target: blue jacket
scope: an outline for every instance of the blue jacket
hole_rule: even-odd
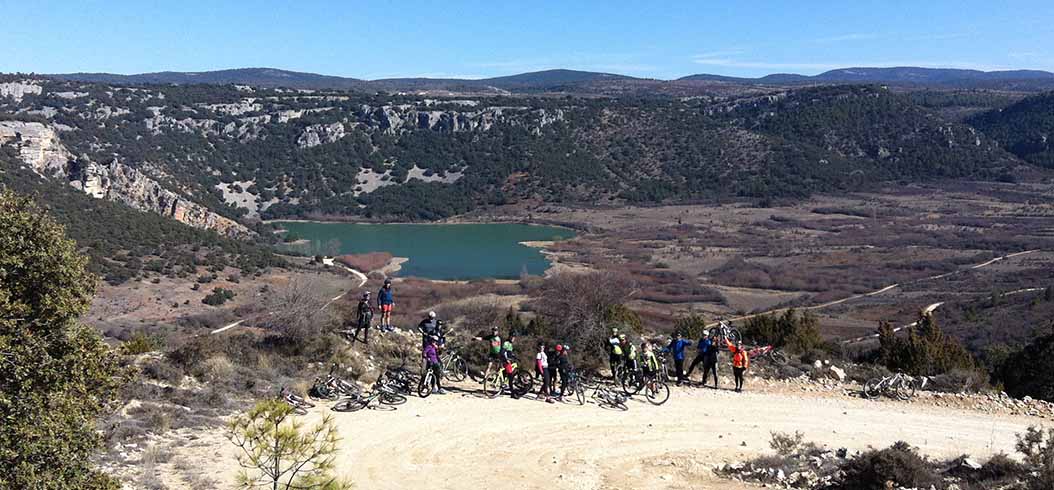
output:
[[[671,342],[668,348],[664,350],[673,352],[674,358],[676,360],[684,360],[685,356],[685,352],[684,351],[686,347],[692,344],[691,340],[683,339],[675,340]]]
[[[709,351],[712,346],[712,343],[708,337],[703,337],[698,341],[697,348],[699,354],[705,354]]]
[[[386,288],[388,289],[382,287],[379,291],[377,295],[377,301],[379,305],[386,305],[394,303],[393,298],[393,293],[391,288]]]

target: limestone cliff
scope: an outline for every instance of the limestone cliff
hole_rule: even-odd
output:
[[[22,161],[35,172],[45,177],[67,179],[70,185],[94,197],[117,201],[141,210],[154,212],[198,228],[214,230],[222,234],[235,237],[248,235],[252,232],[239,223],[210,211],[205,207],[165,188],[159,183],[139,170],[114,160],[105,165],[95,162],[77,163],[62,143],[54,129],[41,123],[17,121],[0,121],[0,145],[11,145],[17,149]]]

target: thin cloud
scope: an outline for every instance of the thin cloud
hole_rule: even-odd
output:
[[[812,42],[819,43],[847,42],[852,41],[872,40],[879,39],[879,35],[872,33],[849,33],[835,36],[813,39]]]

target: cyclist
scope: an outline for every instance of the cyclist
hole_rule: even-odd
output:
[[[514,344],[516,337],[514,333],[510,333],[509,338],[503,342],[500,354],[503,367],[506,375],[508,386],[508,391],[513,398],[518,398],[513,389],[512,384],[512,375],[514,371],[513,363],[518,359],[514,351]]]
[[[487,367],[484,373],[484,380],[490,372],[494,364],[498,364],[499,368],[502,366],[501,358],[501,354],[503,342],[499,334],[499,330],[496,326],[492,328],[489,336],[481,336],[473,338],[477,341],[486,341],[489,345],[487,352],[488,361],[487,362]]]
[[[616,379],[618,367],[622,361],[622,350],[619,337],[618,328],[612,328],[612,336],[608,339],[607,346],[609,354],[609,361],[612,379]]]
[[[437,318],[435,311],[429,311],[426,316],[418,325],[418,331],[423,335],[423,346],[426,345],[430,336],[434,336],[438,339],[441,333],[441,323]]]
[[[706,357],[703,364],[703,373],[702,384],[705,385],[710,373],[713,373],[714,383],[713,388],[718,390],[718,370],[720,349],[718,340],[718,334],[716,330],[711,330],[709,339],[710,347],[706,353]]]
[[[664,348],[662,352],[672,352],[673,355],[677,378],[678,378],[677,385],[681,385],[685,382],[684,371],[685,348],[691,344],[691,341],[682,338],[680,332],[676,332],[671,338],[668,347]]]
[[[545,397],[545,402],[549,403],[553,403],[551,392],[551,374],[549,366],[549,359],[545,348],[546,346],[544,342],[538,344],[538,351],[536,355],[535,366],[536,372],[540,375],[542,384],[540,389],[539,394]]]
[[[741,340],[737,339],[734,343],[726,338],[725,341],[732,355],[732,360],[733,372],[735,380],[735,392],[742,392],[744,376],[745,371],[749,368],[750,361],[747,351],[742,346]]]
[[[360,331],[364,331],[363,340],[364,344],[368,344],[368,335],[374,313],[374,309],[370,300],[370,294],[368,291],[363,293],[362,297],[357,308],[357,324],[352,337],[353,339],[357,339]]]
[[[569,379],[570,373],[573,368],[569,356],[570,347],[558,343],[555,347],[555,363],[557,372],[560,380],[559,393],[557,397],[557,401],[562,401]]]
[[[705,369],[705,360],[709,351],[713,346],[709,337],[709,332],[705,329],[697,344],[697,352],[690,365],[687,372],[686,377],[690,382],[691,375],[697,365],[703,363]],[[704,385],[705,383],[705,373],[704,375]]]
[[[386,278],[382,286],[377,295],[377,303],[382,315],[380,327],[382,331],[392,331],[393,327],[391,321],[391,316],[394,304],[391,278]]]
[[[631,342],[629,342],[625,334],[620,334],[619,338],[620,340],[620,346],[623,352],[624,358],[623,363],[627,370],[634,371],[638,370],[638,353],[635,345]]]
[[[642,344],[642,361],[643,374],[646,380],[652,380],[657,376],[659,368],[659,363],[651,343],[645,340]]]
[[[442,379],[441,364],[439,358],[437,345],[438,337],[429,335],[426,339],[426,344],[423,351],[423,356],[425,363],[425,369],[431,369],[435,377],[436,387],[433,393],[440,394],[446,394],[445,390],[441,386],[441,377]]]

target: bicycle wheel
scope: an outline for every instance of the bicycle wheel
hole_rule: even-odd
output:
[[[740,332],[735,328],[728,328],[728,339],[734,343],[738,340],[742,339]]]
[[[863,388],[863,393],[865,397],[870,399],[877,398],[881,392],[880,387],[881,389],[882,379],[878,378],[872,378],[866,382]]]
[[[623,391],[626,395],[634,395],[640,392],[643,387],[643,377],[642,373],[635,371],[626,371],[621,380],[621,383]]]
[[[339,394],[347,396],[356,395],[360,393],[361,391],[358,385],[355,384],[342,379],[338,379],[335,384],[335,388],[338,393]]]
[[[483,382],[483,391],[488,398],[496,398],[502,393],[504,382],[504,376],[499,372],[491,372],[486,375]]]
[[[460,382],[465,380],[468,374],[468,370],[467,363],[459,356],[455,356],[447,366],[446,365],[447,371],[446,372],[451,380],[456,382]]]
[[[370,403],[371,398],[352,399],[348,398],[340,401],[332,407],[332,411],[343,412],[352,412],[360,410],[366,407]]]
[[[659,381],[654,381],[646,384],[645,389],[645,395],[647,400],[654,405],[662,405],[669,399],[670,391],[668,385]]]
[[[297,415],[307,415],[308,411],[305,407],[298,404],[293,403],[289,403],[289,404],[292,408],[293,413]]]
[[[407,399],[404,395],[396,393],[382,392],[379,397],[379,401],[383,404],[392,405],[400,405],[406,403]]]
[[[521,397],[527,394],[532,389],[534,382],[530,374],[525,371],[519,371],[513,374],[512,382],[513,394],[517,397]]]
[[[434,374],[429,371],[425,375],[421,381],[418,386],[417,393],[419,397],[423,398],[427,398],[434,391],[435,387],[435,383]]]
[[[897,398],[903,401],[908,400],[915,396],[916,388],[913,380],[907,379],[901,379],[897,384],[895,393]]]

